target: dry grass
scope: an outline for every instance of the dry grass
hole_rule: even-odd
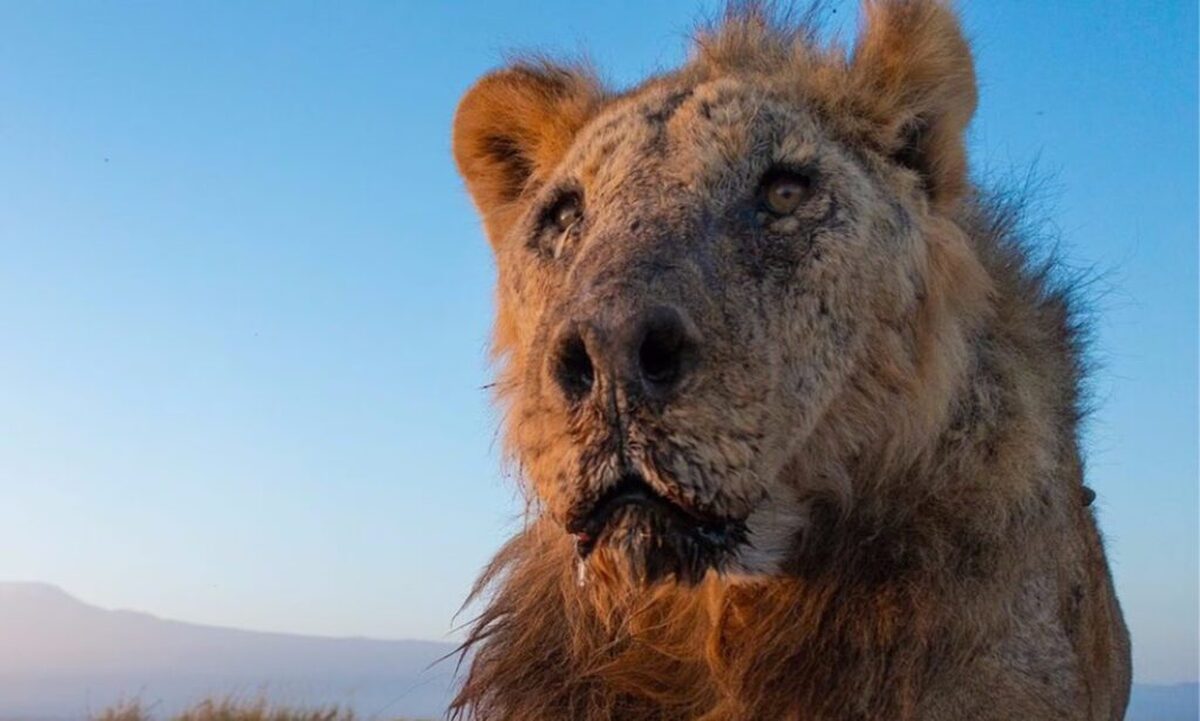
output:
[[[304,709],[272,704],[265,700],[241,701],[230,699],[209,699],[201,702],[182,712],[170,717],[170,721],[358,721],[358,717],[352,711],[338,707],[329,707]],[[134,700],[120,703],[92,717],[90,721],[159,721],[162,717],[141,702]]]

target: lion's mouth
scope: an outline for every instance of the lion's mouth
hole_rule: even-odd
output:
[[[626,475],[589,506],[572,515],[567,524],[567,531],[574,536],[581,561],[586,561],[601,545],[617,549],[632,563],[634,572],[648,583],[673,574],[680,582],[697,583],[711,567],[719,570],[737,547],[747,543],[747,530],[744,521],[706,513],[674,501],[657,492],[638,473]]]

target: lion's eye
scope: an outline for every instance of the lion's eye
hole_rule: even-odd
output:
[[[544,255],[554,258],[561,257],[571,240],[578,234],[574,231],[583,219],[583,201],[581,193],[576,190],[562,191],[541,212],[535,235],[530,245]]]
[[[762,188],[763,202],[767,209],[775,215],[782,216],[795,212],[805,200],[809,198],[812,192],[812,180],[808,175],[787,171],[770,173],[765,179]]]
[[[580,195],[573,193],[569,193],[561,198],[551,207],[548,218],[558,232],[566,232],[582,218],[582,205]]]

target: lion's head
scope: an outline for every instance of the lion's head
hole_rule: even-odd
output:
[[[843,504],[882,490],[858,487],[844,469],[856,463],[894,463],[921,452],[944,417],[947,396],[963,372],[965,336],[983,311],[987,281],[965,237],[948,218],[967,189],[963,133],[976,104],[972,59],[955,20],[939,2],[869,2],[866,27],[854,52],[821,47],[803,29],[781,34],[757,11],[740,14],[700,40],[689,64],[622,94],[609,93],[583,69],[524,63],[490,74],[469,91],[459,107],[454,130],[454,154],[494,247],[499,274],[496,349],[503,365],[500,385],[509,448],[545,513],[575,537],[580,555],[597,575],[634,582],[696,581],[711,570],[737,576],[781,573],[803,541],[815,502]]]

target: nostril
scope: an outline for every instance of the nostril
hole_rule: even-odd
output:
[[[644,338],[639,350],[639,362],[643,378],[652,383],[660,385],[670,384],[677,378],[680,368],[680,359],[676,339],[669,335],[661,334],[649,334]]]
[[[641,374],[645,382],[660,389],[668,388],[676,384],[682,376],[691,350],[691,342],[683,321],[677,312],[668,308],[660,308],[652,312],[645,325],[638,351],[638,362]]]
[[[595,381],[595,370],[582,336],[576,332],[571,332],[560,343],[554,370],[555,379],[569,399],[577,400],[587,395],[591,390]]]

